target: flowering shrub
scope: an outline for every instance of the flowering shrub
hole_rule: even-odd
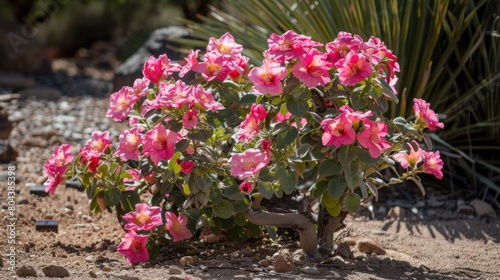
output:
[[[377,197],[379,188],[399,183],[404,179],[412,180],[424,192],[418,173],[428,173],[442,179],[442,162],[438,152],[431,152],[432,145],[426,133],[444,126],[424,100],[414,99],[415,118],[411,121],[403,118],[388,119],[384,117],[389,101],[398,101],[395,87],[399,67],[396,56],[377,38],[372,37],[365,43],[360,36],[342,32],[322,50],[323,44],[289,30],[282,35],[272,34],[261,66],[251,66],[232,36],[228,32],[219,39],[211,38],[204,54],[191,50],[182,65],[171,62],[166,55],[149,58],[144,65],[142,78],[112,94],[107,116],[116,121],[129,121],[130,129],[122,131],[118,140],[109,138],[109,132],[95,131],[76,157],[71,154],[69,145],[58,146],[44,167],[48,177],[45,190],[53,194],[58,184],[65,179],[78,179],[87,190],[91,210],[95,212],[115,210],[126,234],[117,250],[132,264],[154,258],[160,246],[168,246],[190,238],[202,227],[209,226],[215,235],[224,230],[236,240],[244,240],[252,236],[261,236],[263,228],[273,235],[274,226],[289,226],[299,231],[304,251],[309,254],[317,250],[314,223],[307,206],[288,215],[268,213],[260,201],[296,194],[300,181],[310,180],[314,184],[304,191],[309,199],[319,201],[330,218],[343,217],[349,212],[356,212],[361,204]],[[196,78],[191,81],[176,80],[173,76],[183,77],[190,72],[196,72]],[[393,177],[389,180],[380,172],[388,168]]]

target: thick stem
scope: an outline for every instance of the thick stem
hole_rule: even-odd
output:
[[[330,255],[332,252],[334,244],[334,233],[339,230],[345,227],[344,221],[347,215],[347,211],[342,211],[338,216],[332,217],[327,211],[327,210],[321,207],[318,219],[318,233],[320,253],[323,255]]]
[[[305,254],[312,255],[316,249],[317,246],[316,233],[313,223],[305,216],[299,213],[276,213],[259,210],[257,211],[250,209],[244,213],[250,222],[263,226],[274,226],[295,229],[299,234],[301,246]]]

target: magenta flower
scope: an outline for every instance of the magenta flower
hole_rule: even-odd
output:
[[[414,98],[414,104],[413,108],[416,116],[417,122],[420,125],[424,128],[429,128],[432,132],[437,128],[444,129],[444,124],[439,122],[439,118],[434,111],[430,109],[430,104],[421,99]]]
[[[125,130],[120,133],[119,139],[120,143],[115,153],[118,156],[124,161],[131,159],[134,160],[138,160],[139,156],[138,146],[143,143],[144,136],[141,132],[145,129],[140,126],[135,126],[129,130]]]
[[[152,107],[159,108],[181,108],[186,103],[189,107],[195,102],[194,91],[194,87],[186,85],[182,80],[178,80],[174,84],[161,82],[159,85],[159,93],[156,98],[151,105]]]
[[[195,50],[197,51],[191,50],[190,50],[186,58],[185,59],[185,65],[184,65],[179,73],[179,77],[181,77],[181,78],[185,76],[185,74],[192,70],[192,69],[198,62],[198,54],[200,50]]]
[[[220,53],[209,52],[204,55],[204,62],[198,63],[192,67],[192,70],[201,74],[203,78],[207,81],[211,81],[215,79],[220,81],[224,81],[228,74],[230,70],[225,66],[224,61],[224,57]]]
[[[239,187],[241,192],[248,194],[252,192],[253,188],[253,183],[249,181],[245,181],[241,183]]]
[[[206,47],[207,52],[217,52],[225,56],[234,57],[238,56],[243,50],[243,46],[236,43],[233,36],[228,32],[227,32],[218,39],[211,37],[209,38],[209,42],[207,48]]]
[[[272,144],[271,140],[267,139],[263,139],[265,140],[262,140],[261,144],[260,144],[262,149],[267,152],[269,152],[270,148],[271,148]]]
[[[189,111],[185,113],[181,121],[184,128],[189,129],[191,129],[195,127],[198,123],[198,111],[193,109],[190,109]]]
[[[151,56],[144,64],[142,72],[145,77],[152,82],[156,84],[158,83],[163,76],[163,68],[162,61],[161,61],[153,56]]]
[[[248,149],[242,153],[236,154],[232,156],[230,160],[231,166],[231,176],[237,176],[240,180],[244,180],[246,178],[253,177],[257,175],[259,171],[269,163],[269,155],[265,152],[261,152],[256,149]]]
[[[424,151],[419,147],[417,142],[413,141],[413,142],[418,148],[415,152],[412,145],[409,145],[410,149],[410,153],[409,154],[405,151],[401,151],[393,155],[393,159],[400,163],[403,168],[410,168],[410,170],[415,170],[420,162],[422,162],[423,158],[423,153]]]
[[[300,58],[297,64],[292,67],[292,71],[293,75],[303,82],[306,86],[311,87],[315,87],[319,85],[325,85],[331,81],[329,71],[332,67],[332,63],[324,58],[324,54],[314,49]]]
[[[232,66],[229,67],[231,70],[228,75],[233,81],[237,81],[238,78],[242,75],[246,73],[247,73],[249,67],[248,62],[249,62],[249,58],[244,56],[238,55],[237,57],[233,58],[232,59]]]
[[[91,139],[88,140],[85,145],[83,149],[84,150],[91,151],[89,150],[94,151],[95,154],[102,155],[104,152],[112,143],[109,139],[109,131],[103,131],[105,132],[97,131],[93,131],[91,135]]]
[[[123,237],[122,242],[118,245],[117,249],[117,253],[118,253],[126,257],[130,265],[134,265],[136,263],[143,261],[149,261],[149,254],[146,246],[148,241],[149,235],[138,235],[134,230],[129,230],[127,234]]]
[[[46,165],[50,165],[56,168],[64,168],[73,161],[74,157],[74,156],[71,152],[71,146],[68,144],[63,144],[60,146],[55,146],[54,148],[54,152],[49,158],[46,163]]]
[[[324,146],[334,146],[338,147],[342,145],[349,145],[355,142],[356,138],[356,133],[352,126],[352,122],[345,113],[342,113],[333,119],[325,119],[321,122],[321,126],[324,131],[322,138],[322,142]]]
[[[356,53],[360,50],[364,43],[362,39],[359,35],[354,35],[354,38],[351,33],[343,32],[342,31],[338,33],[337,38],[333,42],[327,43],[325,47],[328,59],[330,61],[335,64],[339,60],[346,57],[348,53],[353,52],[351,53]]]
[[[173,238],[173,241],[176,242],[191,238],[193,235],[186,225],[187,223],[187,219],[188,218],[184,217],[183,213],[179,213],[179,216],[177,216],[173,213],[167,211],[165,214],[166,223],[166,227]]]
[[[149,230],[153,229],[158,226],[163,224],[161,214],[162,210],[161,207],[151,206],[151,207],[144,203],[139,203],[135,205],[135,211],[123,215],[123,219],[129,222],[125,225],[125,229],[134,231]]]
[[[259,121],[263,121],[267,116],[268,113],[262,104],[252,104],[250,111],[250,113],[255,115]]]
[[[181,172],[185,173],[186,174],[190,173],[194,168],[195,167],[195,163],[193,161],[187,160],[189,161],[184,161],[180,163],[181,168]]]
[[[215,100],[211,92],[207,91],[205,91],[201,85],[197,85],[195,89],[194,90],[195,108],[202,109],[207,109],[213,112],[224,109],[226,108],[219,102],[215,101]]]
[[[297,35],[294,31],[290,30],[280,36],[276,34],[272,33],[268,39],[268,49],[264,53],[264,57],[280,63],[283,63],[288,60],[301,57],[304,54],[308,52],[312,49],[317,46],[322,46],[322,44],[317,42],[312,41],[310,37],[303,35]]]
[[[109,103],[109,109],[107,110],[106,117],[111,117],[115,121],[122,121],[126,119],[130,111],[133,107],[133,105],[141,96],[133,93],[133,89],[129,87],[124,86],[118,91],[114,93],[110,96]]]
[[[92,150],[80,149],[79,154],[80,152],[81,157],[80,162],[85,166],[89,165],[88,166],[89,171],[94,172],[97,170],[98,165],[101,154],[101,153],[95,150]]]
[[[281,94],[283,90],[282,81],[287,75],[287,69],[279,66],[268,60],[264,60],[262,66],[254,68],[249,72],[248,77],[254,84],[253,88],[256,93],[263,94],[269,94],[275,96]]]
[[[382,152],[387,149],[391,147],[391,144],[384,138],[387,134],[387,127],[384,122],[380,122],[374,123],[373,121],[367,119],[363,123],[364,130],[358,134],[358,141],[361,146],[368,149],[371,157],[375,158],[379,157]]]
[[[428,173],[433,174],[436,178],[441,179],[443,178],[442,167],[443,169],[443,161],[441,160],[439,151],[434,152],[425,152],[424,150],[424,172]]]
[[[260,128],[259,120],[257,115],[250,112],[246,117],[244,121],[240,124],[240,128],[238,132],[238,140],[241,141],[251,140],[255,138],[259,132]]]
[[[344,59],[340,59],[335,65],[339,74],[339,80],[341,84],[346,85],[354,85],[370,76],[374,70],[371,64],[367,61],[366,57],[362,54],[348,53]]]
[[[174,155],[175,151],[175,145],[181,138],[180,134],[167,129],[160,123],[151,130],[147,131],[145,135],[144,140],[143,154],[151,158],[152,161],[156,164],[163,160],[168,160]]]
[[[52,195],[54,195],[56,189],[59,184],[63,182],[64,178],[65,177],[63,177],[67,169],[67,167],[58,167],[55,165],[46,164],[44,167],[44,173],[48,175],[48,179],[47,180],[44,184],[45,188],[45,192],[47,192]]]
[[[182,67],[178,64],[176,63],[172,63],[166,54],[163,54],[158,57],[158,61],[162,62],[161,63],[161,67],[163,71],[162,74],[163,77],[168,78],[174,73],[177,72],[181,71]]]
[[[356,128],[358,127],[358,123],[361,121],[367,120],[369,117],[373,115],[373,111],[362,112],[353,110],[352,108],[347,105],[344,105],[338,109],[340,112],[345,114],[348,119],[352,122],[352,126]]]

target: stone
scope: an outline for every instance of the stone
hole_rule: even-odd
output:
[[[69,277],[70,275],[67,269],[61,266],[50,265],[43,268],[42,271],[45,275],[47,277],[51,277],[60,278]]]
[[[23,205],[29,204],[29,200],[26,198],[22,196],[19,196],[17,199],[17,203],[18,205],[22,205],[25,204]]]
[[[477,215],[478,216],[482,218],[496,218],[496,213],[492,206],[488,203],[482,200],[478,199],[475,199],[470,202],[470,204],[474,209]]]
[[[23,99],[29,98],[32,97],[39,99],[55,100],[61,97],[62,93],[59,89],[48,87],[35,87],[31,88],[20,90],[19,93]]]
[[[370,254],[374,253],[378,255],[385,255],[386,253],[386,251],[378,244],[371,240],[367,239],[363,239],[359,241],[358,242],[358,250],[365,253]]]
[[[267,259],[263,259],[259,261],[259,265],[263,267],[267,267],[271,264],[269,264],[269,260]]]
[[[330,264],[335,267],[341,267],[346,265],[346,263],[343,258],[339,256],[335,256],[332,260]]]
[[[109,273],[105,276],[109,277],[113,277],[117,279],[128,280],[140,280],[140,278],[134,276],[130,276],[126,274],[120,273]]]
[[[91,263],[95,261],[94,257],[90,255],[91,256],[87,256],[85,259],[85,261]]]
[[[198,256],[183,256],[179,261],[179,265],[184,266],[190,265],[191,266],[195,266],[199,265],[200,261]]]
[[[458,206],[456,212],[460,214],[467,215],[474,215],[475,213],[474,207],[473,207],[469,205],[464,205],[466,204]]]
[[[22,266],[16,270],[16,275],[22,277],[37,277],[37,275],[36,271],[33,267],[26,265],[24,265]]]
[[[89,271],[89,276],[92,278],[97,278],[97,276],[95,272],[91,271]]]
[[[305,266],[301,268],[300,271],[305,274],[318,275],[320,274],[320,271],[315,267],[307,266]]]
[[[178,275],[182,274],[182,269],[174,265],[171,265],[168,270],[169,274],[176,275]]]
[[[387,216],[388,220],[389,219],[403,220],[405,217],[405,209],[399,206],[394,206],[396,207],[391,208],[388,213]]]
[[[240,250],[240,253],[245,256],[249,257],[253,255],[251,251],[245,248],[244,248]]]
[[[107,272],[112,271],[112,267],[108,266],[103,266],[101,270]]]
[[[295,265],[284,257],[285,256],[279,255],[275,258],[274,263],[274,265],[273,265],[275,272],[281,273],[284,272],[288,272],[292,271],[295,267]]]
[[[350,248],[350,247],[349,243],[345,242],[343,242],[339,244],[336,250],[336,253],[346,259],[354,259],[354,255]]]

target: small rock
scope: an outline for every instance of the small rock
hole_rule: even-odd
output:
[[[245,248],[244,248],[240,250],[240,253],[245,256],[249,257],[253,255],[252,252],[249,252],[251,251]]]
[[[288,272],[292,271],[295,267],[295,265],[291,262],[281,255],[278,255],[275,259],[274,264],[274,268],[275,272],[281,273],[282,272]]]
[[[335,256],[332,260],[331,265],[335,267],[341,267],[346,265],[346,263],[343,258],[339,256]]]
[[[388,213],[387,216],[388,219],[392,219],[403,220],[405,217],[405,209],[404,209],[399,206],[394,206],[396,207],[391,208]]]
[[[320,271],[315,267],[305,266],[300,269],[302,273],[314,275],[316,275],[320,274]]]
[[[495,211],[490,204],[482,200],[478,199],[475,199],[470,202],[470,204],[474,209],[477,215],[480,217],[492,218],[496,218],[496,213]]]
[[[104,266],[104,268],[103,266],[101,270],[107,272],[111,271],[112,269],[112,267],[108,266]]]
[[[186,278],[181,277],[177,276],[173,275],[175,276],[170,276],[166,279],[169,280],[185,280]]]
[[[91,263],[95,262],[95,258],[94,257],[90,255],[89,257],[88,255],[85,259],[85,261]]]
[[[354,259],[354,255],[350,248],[350,247],[349,243],[345,242],[343,242],[337,245],[339,246],[337,247],[336,252],[337,253],[341,256],[346,259]]]
[[[474,215],[475,213],[475,211],[473,207],[469,205],[461,205],[457,207],[457,213],[465,215]]]
[[[370,254],[374,253],[380,255],[384,255],[387,253],[386,252],[382,247],[371,240],[365,239],[358,241],[358,250],[365,253]]]
[[[437,210],[430,209],[426,211],[427,215],[431,216],[435,216],[437,212],[435,211]]]
[[[263,267],[268,267],[270,265],[268,260],[267,259],[263,259],[259,261],[259,265]]]
[[[24,251],[27,253],[31,252],[30,251],[30,244],[26,243],[22,246],[24,246]]]
[[[61,266],[50,265],[45,267],[42,270],[46,277],[50,277],[61,278],[70,276],[70,275],[67,269]]]
[[[89,276],[92,278],[97,278],[96,272],[95,274],[93,271],[89,271]]]
[[[189,265],[194,266],[199,265],[200,261],[198,256],[184,256],[179,260],[179,264],[182,266],[186,266]]]
[[[32,78],[26,77],[20,74],[14,73],[1,73],[0,76],[0,86],[16,89],[34,87],[36,83],[34,79],[35,78]]]
[[[29,204],[29,200],[27,198],[20,196],[19,198],[18,196],[17,204],[21,205],[22,204]]]
[[[22,98],[25,98],[34,97],[38,99],[44,99],[53,100],[57,99],[62,95],[61,91],[55,88],[47,87],[32,87],[34,88],[29,88],[18,91]]]
[[[372,230],[371,233],[375,235],[386,235],[387,233],[387,231],[385,230]],[[356,244],[351,245],[351,244],[348,245],[350,245],[352,246]]]
[[[94,246],[94,250],[97,251],[104,251],[108,248],[108,244],[105,242],[103,241],[98,243]]]
[[[182,269],[181,269],[178,267],[174,265],[171,265],[169,268],[169,274],[175,275],[179,275],[182,274]]]
[[[30,266],[24,265],[22,266],[16,270],[16,272],[17,276],[24,277],[37,277],[37,274],[34,268]]]
[[[113,244],[112,244],[108,245],[108,246],[107,250],[112,252],[116,252],[117,250],[117,245]]]
[[[21,142],[22,145],[27,146],[34,147],[43,148],[48,146],[48,144],[47,140],[46,140],[41,137],[37,136],[38,137],[28,137],[24,138]]]

